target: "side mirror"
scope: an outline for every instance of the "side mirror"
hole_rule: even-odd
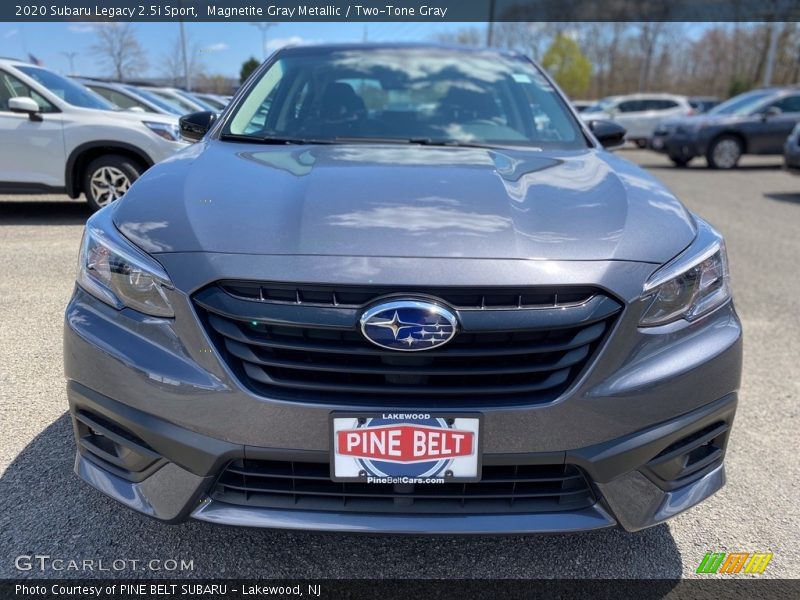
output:
[[[622,146],[626,135],[626,129],[613,121],[597,120],[589,122],[589,128],[603,147],[607,149]]]
[[[783,111],[779,108],[775,106],[771,106],[765,110],[762,114],[762,120],[765,121],[770,118],[780,115]]]
[[[8,108],[11,112],[27,114],[31,121],[42,121],[41,110],[37,102],[33,99],[29,97],[13,97],[8,100]]]
[[[179,124],[180,134],[183,139],[190,142],[195,142],[201,140],[215,121],[218,113],[210,111],[204,111],[189,114],[184,116],[179,119]]]

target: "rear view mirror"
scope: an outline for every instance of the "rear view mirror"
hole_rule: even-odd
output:
[[[218,113],[211,111],[204,111],[189,114],[184,116],[179,119],[180,134],[183,139],[190,142],[200,141],[210,128],[216,119]]]
[[[8,108],[11,112],[27,114],[31,121],[42,121],[42,117],[40,113],[40,108],[37,102],[29,97],[13,97],[8,100]]]
[[[603,147],[608,149],[620,146],[624,144],[626,132],[625,128],[618,124],[612,121],[600,120],[596,120],[589,123],[589,128]]]
[[[762,114],[762,120],[767,120],[768,118],[775,117],[782,114],[782,110],[775,106],[771,106],[765,110]]]

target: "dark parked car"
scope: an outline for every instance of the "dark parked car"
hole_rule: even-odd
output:
[[[715,97],[705,96],[693,96],[688,98],[689,103],[696,114],[705,113],[709,111],[720,103],[719,99]]]
[[[784,164],[787,170],[795,174],[800,174],[800,124],[797,124],[787,138],[784,145]]]
[[[786,138],[800,119],[800,88],[770,88],[748,92],[730,99],[703,115],[666,121],[657,127],[651,142],[651,149],[667,154],[676,166],[686,166],[694,157],[705,156],[709,167],[725,169],[734,168],[743,154],[754,154],[759,155],[782,154]]]
[[[170,523],[192,518],[220,524],[361,532],[428,533],[505,533],[589,530],[617,525],[635,531],[663,521],[708,498],[725,484],[724,456],[735,413],[741,368],[741,326],[733,305],[723,238],[646,172],[602,147],[622,144],[624,129],[610,122],[581,123],[543,70],[517,54],[434,46],[352,44],[283,48],[254,73],[222,115],[205,111],[181,118],[182,133],[197,144],[148,170],[122,199],[90,218],[83,239],[77,285],[66,312],[64,355],[71,415],[77,440],[76,472],[84,481],[135,510]]]

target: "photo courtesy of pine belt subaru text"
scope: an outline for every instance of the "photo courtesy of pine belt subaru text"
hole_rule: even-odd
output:
[[[491,534],[582,531],[615,526],[633,532],[662,522],[714,495],[725,483],[724,458],[736,408],[742,361],[741,326],[733,305],[725,243],[713,227],[692,213],[653,177],[607,149],[624,143],[625,130],[611,121],[582,122],[550,78],[537,65],[516,54],[433,45],[357,44],[292,47],[277,51],[250,77],[222,113],[202,112],[181,117],[181,135],[194,144],[148,170],[123,197],[90,217],[81,243],[77,284],[65,314],[64,357],[70,409],[77,446],[75,471],[86,483],[130,508],[170,524],[193,519],[222,524],[285,529],[428,534]]]

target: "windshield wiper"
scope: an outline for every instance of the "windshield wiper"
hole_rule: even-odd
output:
[[[328,144],[335,143],[334,141],[319,139],[294,138],[273,136],[259,136],[243,134],[223,133],[219,136],[221,140],[240,141],[263,144],[286,145],[299,145]]]
[[[243,134],[224,133],[220,135],[220,140],[240,141],[263,144],[288,145],[344,144],[352,143],[367,144],[423,145],[427,146],[454,147],[489,149],[503,147],[495,144],[423,137],[402,138],[380,137],[351,137],[339,136],[325,139],[315,138],[301,138],[270,136],[259,136]]]
[[[475,142],[442,139],[424,138],[410,138],[409,143],[431,146],[456,147],[477,148],[492,148],[497,147],[491,144]]]
[[[401,138],[363,137],[333,137],[330,143],[351,143],[417,145],[452,147],[485,148],[490,148],[497,147],[492,144],[442,139],[438,139],[423,137]]]

